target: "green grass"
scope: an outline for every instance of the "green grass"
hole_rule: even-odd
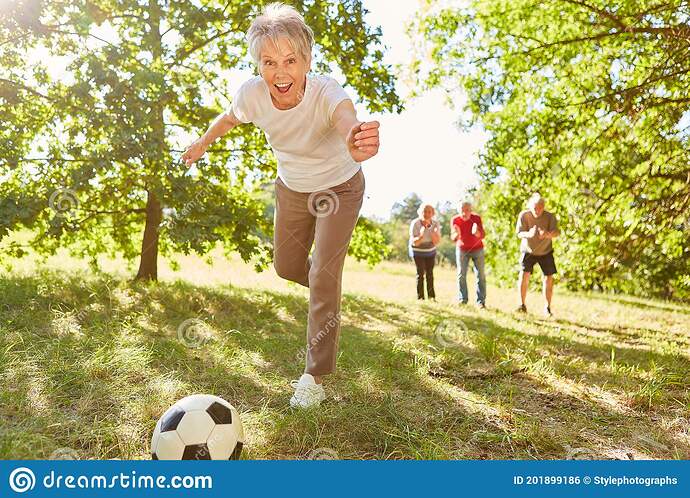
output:
[[[329,399],[319,410],[295,411],[288,408],[289,382],[301,374],[307,309],[306,290],[278,279],[272,271],[256,275],[248,264],[220,259],[211,268],[195,257],[179,257],[180,270],[175,272],[163,261],[159,284],[130,283],[131,271],[121,261],[102,261],[103,272],[94,273],[81,263],[63,254],[41,263],[33,259],[5,260],[0,276],[0,458],[49,458],[56,450],[76,452],[81,458],[148,458],[148,445],[157,418],[178,398],[200,392],[216,394],[232,402],[240,411],[248,438],[243,458],[303,458],[323,448],[335,451],[340,458],[409,459],[690,458],[690,398],[687,388],[690,375],[690,308],[671,303],[614,296],[579,295],[556,290],[553,320],[540,318],[541,297],[532,293],[527,317],[513,314],[515,291],[489,287],[489,310],[455,306],[454,272],[446,267],[437,270],[438,303],[418,303],[414,297],[414,265],[386,263],[372,270],[348,260],[344,281],[343,323],[337,372],[326,380]],[[202,342],[191,348],[178,338],[178,327],[189,318],[204,321]]]

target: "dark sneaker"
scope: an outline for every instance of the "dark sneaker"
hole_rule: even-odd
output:
[[[458,305],[462,307],[462,306],[466,306],[468,303],[464,301],[458,301]]]
[[[516,312],[521,313],[527,313],[527,309],[525,305],[523,304],[521,304],[516,310]]]
[[[486,309],[486,305],[483,303],[478,303],[478,307],[483,310]]]

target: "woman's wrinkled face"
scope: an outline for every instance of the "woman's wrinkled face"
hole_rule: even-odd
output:
[[[432,207],[428,206],[426,207],[425,208],[423,214],[424,219],[427,220],[431,220],[434,214],[434,210]]]
[[[282,37],[277,40],[277,46],[270,38],[264,42],[260,53],[259,70],[260,74],[268,86],[274,105],[280,109],[288,109],[296,106],[304,96],[306,75],[310,68],[310,59],[305,61],[303,57],[294,50],[288,38]]]

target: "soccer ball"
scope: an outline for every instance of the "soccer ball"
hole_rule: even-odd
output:
[[[213,395],[197,394],[182,398],[166,411],[156,424],[151,443],[151,454],[153,460],[238,460],[244,444],[244,434],[241,421],[235,408],[222,398]]]

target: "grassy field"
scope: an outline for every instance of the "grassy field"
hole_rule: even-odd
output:
[[[456,306],[453,269],[437,269],[437,303],[416,302],[413,265],[386,263],[372,269],[349,260],[345,271],[342,332],[338,372],[327,379],[328,400],[319,410],[295,411],[288,408],[289,382],[301,374],[307,306],[307,290],[278,279],[272,271],[256,274],[248,264],[216,258],[213,267],[194,257],[180,257],[178,272],[162,261],[159,284],[129,283],[133,271],[118,261],[105,261],[99,274],[63,254],[40,264],[35,259],[3,260],[0,272],[0,458],[55,458],[66,453],[85,459],[146,459],[155,421],[175,400],[193,393],[214,393],[232,402],[241,413],[247,437],[243,459],[291,459],[322,455],[361,459],[429,459],[690,458],[690,308],[664,302],[612,296],[569,294],[556,289],[553,320],[541,319],[541,296],[530,295],[530,315],[514,315],[515,290],[489,287],[488,310]],[[179,338],[185,324],[194,323],[200,335]]]

